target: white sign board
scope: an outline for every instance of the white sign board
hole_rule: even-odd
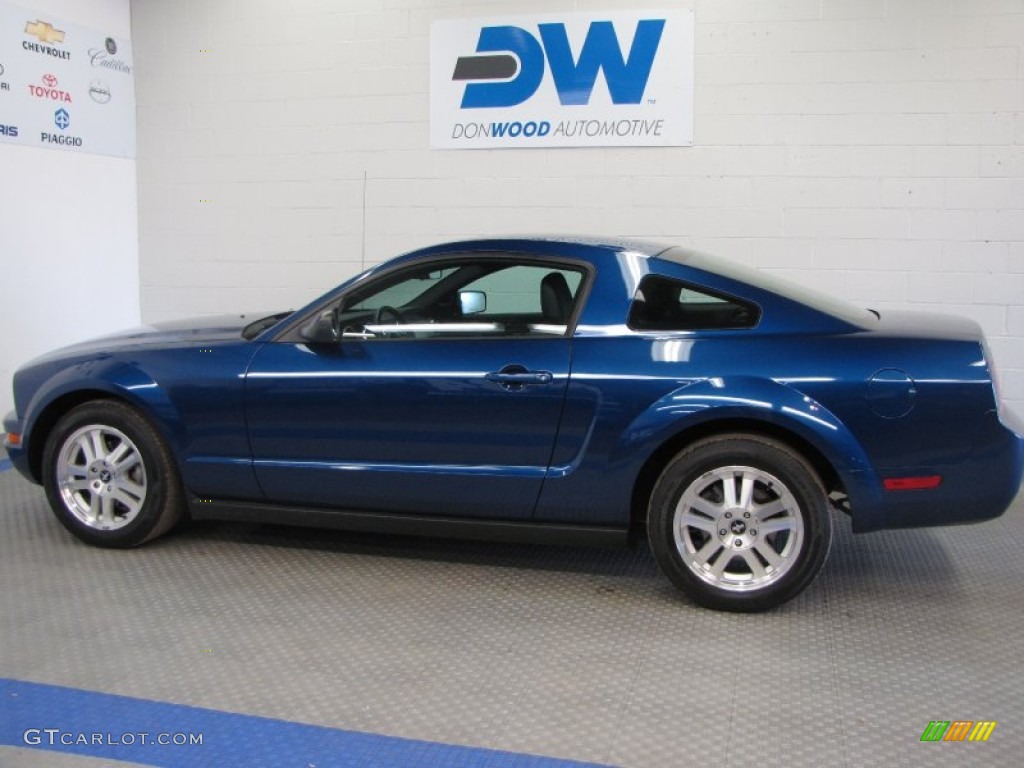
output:
[[[26,9],[0,2],[0,141],[24,146],[75,151],[134,158],[136,152],[135,101],[131,45],[129,41],[104,32],[73,24]]]
[[[431,146],[448,149],[601,146],[685,146],[693,143],[694,15],[690,10],[633,11],[623,11],[436,21],[431,28],[430,78]]]

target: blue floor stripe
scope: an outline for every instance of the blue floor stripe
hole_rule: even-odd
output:
[[[192,768],[196,766],[214,766],[255,768],[290,765],[323,768],[522,768],[602,768],[596,765],[521,754],[376,735],[50,685],[0,678],[0,744],[29,749],[42,749],[169,768]],[[156,740],[177,741],[175,734],[201,735],[202,744],[158,744]]]
[[[12,462],[8,459],[0,459],[0,472],[7,470],[12,468],[13,466]]]

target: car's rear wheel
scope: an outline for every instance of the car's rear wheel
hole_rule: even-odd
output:
[[[760,436],[737,434],[717,436],[695,443],[679,454],[664,470],[653,490],[648,515],[648,537],[659,567],[678,588],[702,606],[731,611],[757,611],[769,609],[794,597],[811,583],[823,565],[831,545],[831,503],[814,469],[788,446]]]
[[[106,547],[131,547],[157,537],[171,528],[182,517],[183,497],[176,467],[165,443],[144,417],[131,407],[117,401],[96,401],[75,407],[59,421],[46,442],[43,459],[43,482],[49,502],[60,522],[77,537],[90,544]]]

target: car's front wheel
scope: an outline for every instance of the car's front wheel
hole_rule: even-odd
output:
[[[182,516],[183,498],[176,468],[167,446],[150,424],[133,408],[117,401],[95,401],[78,406],[61,418],[50,434],[44,449],[43,464],[43,482],[49,502],[60,522],[77,537],[90,544],[106,547],[131,547],[157,537],[171,528]]]
[[[831,543],[831,504],[815,470],[787,445],[759,436],[738,434],[712,437],[691,445],[667,465],[655,486],[648,511],[648,537],[659,567],[677,587],[699,604],[723,611],[764,611],[792,598],[812,582],[826,559]]]

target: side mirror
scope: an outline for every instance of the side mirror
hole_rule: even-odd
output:
[[[339,341],[341,336],[337,322],[337,316],[335,310],[324,310],[302,327],[299,334],[308,341],[316,343],[335,343]]]
[[[479,291],[460,291],[459,298],[461,315],[465,316],[477,314],[484,312],[487,307],[487,300],[486,293]]]

